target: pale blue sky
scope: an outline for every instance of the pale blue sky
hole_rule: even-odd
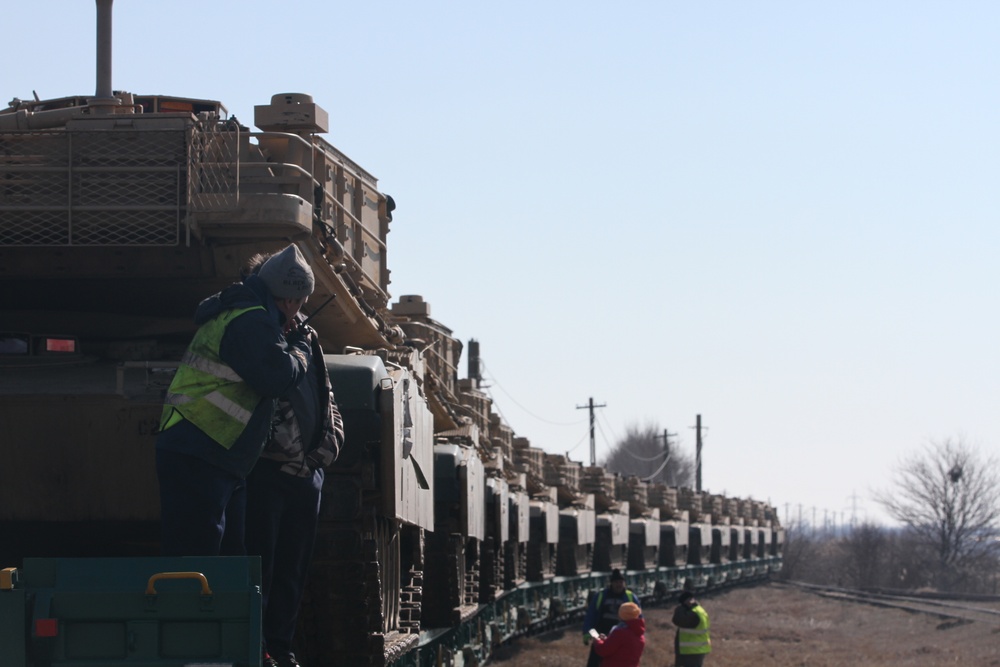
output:
[[[709,491],[769,500],[782,510],[849,513],[857,493],[859,515],[878,516],[868,490],[882,488],[899,458],[928,440],[959,436],[989,452],[1000,442],[1000,325],[997,306],[1000,53],[1000,2],[402,2],[114,0],[114,88],[136,92],[219,99],[246,124],[273,93],[307,92],[331,114],[329,140],[375,175],[398,205],[388,243],[393,295],[423,294],[436,317],[464,340],[478,338],[499,409],[517,433],[543,449],[588,459],[585,402],[601,402],[598,457],[629,424],[654,423],[679,434],[682,448],[693,451],[696,413],[705,424],[704,483]],[[95,90],[95,2],[84,0],[3,1],[6,63],[0,72],[3,99],[90,94]]]

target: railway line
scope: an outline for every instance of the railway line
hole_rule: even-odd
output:
[[[482,664],[491,659],[500,647],[513,644],[525,637],[551,637],[581,624],[591,594],[604,587],[609,573],[590,572],[576,577],[561,577],[526,584],[503,594],[491,602],[482,605],[457,626],[420,632],[419,646],[394,663],[392,667],[417,667],[425,665],[457,665],[462,660],[474,660],[474,664]],[[700,595],[718,592],[732,588],[765,584],[780,568],[780,558],[765,558],[699,566],[659,567],[625,573],[628,588],[640,599],[643,608],[665,606],[675,601],[682,589],[694,589]]]
[[[938,617],[942,622],[941,628],[976,622],[1000,625],[1000,596],[990,596],[980,595],[963,597],[930,593],[887,591],[882,589],[862,590],[812,584],[801,582],[789,581],[774,584],[780,586],[789,586],[808,591],[826,598],[901,610]]]

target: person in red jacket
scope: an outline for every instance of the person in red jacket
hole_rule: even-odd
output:
[[[645,644],[645,624],[641,614],[641,609],[636,603],[623,603],[619,608],[619,617],[622,622],[612,628],[608,635],[599,635],[594,642],[594,650],[602,659],[601,667],[638,667]]]

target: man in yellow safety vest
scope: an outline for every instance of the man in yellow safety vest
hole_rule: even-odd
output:
[[[289,393],[308,375],[313,351],[304,334],[285,336],[282,329],[286,317],[275,301],[281,299],[305,300],[315,286],[312,270],[297,246],[291,245],[270,257],[258,272],[202,301],[195,312],[195,322],[199,327],[185,353],[167,393],[156,443],[156,462],[161,504],[161,553],[167,556],[245,555],[246,477],[256,462],[268,438],[277,399]]]
[[[695,598],[692,592],[684,591],[679,598],[679,603],[674,612],[672,619],[673,624],[678,627],[675,637],[675,663],[677,667],[702,667],[705,657],[711,650],[711,643],[709,631],[710,624],[708,614]]]

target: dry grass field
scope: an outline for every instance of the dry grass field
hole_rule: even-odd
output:
[[[1000,616],[992,623],[947,624],[931,616],[831,599],[790,587],[771,584],[717,593],[700,599],[711,617],[713,651],[704,664],[708,667],[879,667],[937,667],[948,664],[969,667],[1000,667]],[[589,649],[582,644],[581,634],[574,629],[520,640],[515,645],[504,647],[489,664],[506,667],[529,665],[533,667],[551,666],[584,667]],[[670,622],[672,606],[646,609],[647,643],[641,665],[669,667],[673,664],[673,627]]]

